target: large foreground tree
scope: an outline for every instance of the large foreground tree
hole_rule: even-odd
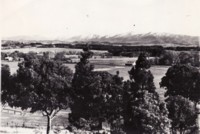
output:
[[[160,84],[160,86],[165,88],[167,90],[165,94],[166,97],[171,96],[180,95],[193,101],[198,102],[200,101],[200,74],[197,68],[193,67],[189,65],[178,64],[173,66],[168,69]]]
[[[19,68],[16,75],[14,76],[13,81],[14,86],[11,88],[13,89],[6,93],[9,97],[7,103],[12,107],[20,107],[23,109],[21,110],[30,108],[31,112],[41,111],[43,115],[47,117],[47,134],[49,134],[51,127],[51,121],[60,110],[68,108],[70,101],[69,92],[70,94],[72,75],[73,75],[72,71],[61,63],[56,61],[44,58],[26,58],[25,61],[19,64]]]
[[[160,84],[160,86],[165,88],[167,90],[165,94],[166,98],[167,97],[166,101],[168,106],[169,113],[169,117],[172,121],[172,130],[175,134],[178,131],[182,133],[186,131],[190,131],[194,130],[194,126],[197,115],[197,112],[195,108],[197,103],[200,101],[200,74],[197,68],[193,67],[190,65],[183,64],[179,64],[173,66],[168,69]]]
[[[107,72],[101,71],[103,72],[96,72],[92,69],[95,68],[90,64],[89,59],[92,55],[92,54],[87,48],[81,55],[81,57],[80,62],[76,65],[76,69],[73,80],[73,104],[71,105],[71,109],[72,113],[70,115],[69,120],[72,124],[78,128],[87,129],[102,129],[102,122],[106,121],[111,124],[113,129],[117,128],[116,122],[117,122],[121,119],[120,113],[122,110],[122,90],[123,92],[122,83],[122,78],[120,78],[117,73],[117,75],[112,75]]]
[[[6,104],[9,100],[9,98],[8,91],[9,93],[12,85],[11,81],[11,77],[12,77],[10,73],[10,69],[8,65],[2,64],[1,65],[1,99],[2,105]]]
[[[147,70],[150,66],[148,61],[146,58],[145,54],[140,54],[137,61],[136,62],[136,66],[132,68],[129,72],[130,76],[130,80],[126,81],[124,85],[124,91],[125,89],[124,98],[124,127],[125,131],[129,134],[135,133],[137,134],[154,133],[152,134],[159,133],[167,133],[169,126],[168,112],[166,107],[164,103],[159,100],[159,96],[157,92],[155,90],[155,86],[153,80],[153,76],[149,70]]]
[[[189,133],[195,133],[196,129],[196,119],[197,117],[196,110],[194,102],[193,102],[190,100],[178,95],[179,96],[171,96],[166,100],[167,102],[167,107],[169,111],[169,118],[170,118],[172,122],[171,123],[171,132],[174,134],[180,132],[180,134],[182,134],[186,132]]]

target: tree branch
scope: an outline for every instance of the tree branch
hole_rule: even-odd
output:
[[[51,119],[55,117],[55,115],[62,109],[58,108],[54,110],[53,110],[50,116]]]
[[[44,116],[47,116],[46,110],[45,112],[42,112],[43,117]]]
[[[47,109],[45,109],[44,111],[48,117],[50,114],[51,116],[50,111],[49,113]]]

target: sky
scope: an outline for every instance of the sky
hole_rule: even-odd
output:
[[[1,10],[1,34],[2,38],[6,38],[16,36],[40,37],[50,39],[69,38],[75,36],[89,36],[96,35],[105,36],[110,36],[118,34],[125,34],[130,33],[134,34],[149,33],[166,33],[190,35],[200,36],[200,0],[0,0]]]

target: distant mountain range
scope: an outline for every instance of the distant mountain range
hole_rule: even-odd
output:
[[[36,42],[57,43],[78,42],[100,42],[119,43],[130,43],[133,45],[148,45],[152,44],[157,45],[167,44],[169,45],[194,46],[199,45],[199,37],[197,36],[180,35],[170,34],[158,34],[154,33],[140,34],[133,34],[129,33],[129,34],[109,36],[103,36],[95,35],[86,37],[80,36],[76,36],[69,38],[60,38],[51,40],[37,36],[32,37],[24,36],[18,36],[4,39],[2,43],[8,40],[10,41],[29,42]]]
[[[194,46],[199,45],[199,37],[197,36],[180,35],[170,34],[162,34],[149,33],[145,34],[135,34],[137,35],[129,34],[124,35],[106,36],[95,36],[91,38],[84,38],[83,40],[87,42],[92,41],[98,42],[102,42],[119,43],[129,43],[138,45],[143,44],[167,44],[182,45],[191,46],[196,45]]]

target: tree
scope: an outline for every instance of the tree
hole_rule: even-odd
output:
[[[159,64],[162,65],[172,65],[172,64],[177,62],[177,57],[178,57],[176,53],[172,51],[164,51],[163,55],[162,53],[159,59]]]
[[[130,76],[130,80],[126,81],[124,85],[124,118],[124,128],[127,133],[136,133],[140,134],[145,133],[167,133],[167,130],[169,126],[169,121],[167,116],[168,112],[164,103],[159,100],[159,96],[157,92],[155,90],[155,86],[153,80],[153,76],[150,71],[146,70],[150,67],[149,63],[146,58],[144,54],[141,54],[136,62],[136,67],[133,67],[129,72]]]
[[[106,121],[111,124],[111,131],[113,134],[122,132],[123,122],[123,92],[124,94],[123,87],[123,78],[119,76],[119,70],[118,72],[117,70],[116,75],[110,75],[110,78],[106,77],[104,76],[102,83],[104,85],[103,87],[103,91],[104,91],[102,95],[103,97],[103,101],[100,102],[102,102],[101,107],[102,114],[104,115],[104,121]]]
[[[73,80],[73,91],[74,93],[73,98],[73,102],[75,102],[71,105],[71,109],[72,113],[70,115],[69,120],[72,124],[78,128],[89,129],[102,129],[102,121],[106,121],[111,124],[114,128],[116,124],[117,123],[114,122],[118,120],[120,116],[120,112],[122,111],[122,90],[123,92],[122,83],[123,85],[122,78],[118,77],[119,73],[113,76],[107,72],[94,72],[93,69],[94,67],[90,64],[88,59],[90,58],[92,53],[88,50],[86,50],[81,54],[81,58],[79,63],[77,63],[76,68],[75,74]]]
[[[171,67],[167,70],[166,74],[162,79],[160,85],[160,86],[165,88],[167,90],[165,94],[166,97],[170,98],[166,100],[168,104],[169,114],[169,118],[173,119],[172,120],[172,129],[178,129],[182,132],[185,129],[189,129],[189,127],[195,123],[194,118],[196,113],[195,112],[194,108],[196,105],[200,100],[200,74],[197,68],[184,64],[179,64]],[[179,110],[179,114],[177,116],[177,111],[174,110]],[[195,102],[193,107],[193,105],[191,101]],[[177,99],[174,98],[177,97]],[[181,117],[181,118],[178,117],[182,116]]]
[[[136,62],[136,66],[132,68],[129,72],[130,80],[132,80],[132,88],[134,88],[134,91],[137,92],[137,90],[141,89],[142,90],[148,90],[148,91],[153,93],[154,91],[155,93],[155,86],[153,80],[153,76],[150,71],[151,70],[146,70],[150,68],[150,64],[148,60],[146,58],[145,54],[142,53],[138,58],[138,60]]]
[[[148,61],[146,57],[147,57],[146,54],[147,53],[141,53],[139,56],[137,61],[136,62],[136,67],[135,65],[136,69],[147,69],[151,67],[149,66],[151,66],[149,61]]]
[[[193,101],[198,102],[200,99],[200,74],[197,68],[193,67],[189,65],[185,65],[179,64],[180,65],[175,65],[169,68],[164,76],[161,81],[160,86],[165,88],[167,90],[165,94],[166,98],[168,96],[171,96],[180,95]]]
[[[64,61],[66,59],[65,56],[65,52],[63,51],[64,52],[60,52],[56,53],[55,57],[53,58],[56,60]]]
[[[91,86],[94,82],[98,82],[99,81],[92,76],[92,72],[94,68],[89,62],[89,58],[92,57],[93,53],[87,49],[82,53],[81,52],[81,57],[80,61],[75,67],[75,73],[72,81],[73,93],[72,95],[73,101],[72,105],[70,107],[72,112],[71,113],[69,116],[69,119],[70,123],[78,128],[82,128],[87,126],[90,122],[91,112],[89,111],[90,107],[90,103],[93,96],[91,96]]]
[[[22,110],[30,108],[31,113],[32,112],[41,111],[43,115],[47,117],[47,134],[48,134],[51,128],[51,121],[60,110],[68,108],[69,104],[71,100],[69,96],[71,87],[71,82],[73,73],[72,72],[69,68],[65,66],[60,62],[59,62],[52,60],[43,58],[39,59],[33,59],[27,59],[23,62],[19,64],[19,69],[17,70],[17,74],[15,75],[14,80],[15,85],[10,93],[8,94],[12,100],[7,103],[12,107],[21,107]]]
[[[7,53],[3,52],[1,52],[1,60],[5,60],[5,56],[6,57],[9,55]]]
[[[7,95],[10,89],[11,84],[12,86],[11,82],[11,78],[10,69],[8,65],[2,64],[1,65],[1,101],[3,105],[7,103],[8,99],[9,96]]]
[[[17,51],[15,51],[10,54],[9,55],[11,58],[12,56],[14,60],[16,61],[20,60],[18,59],[24,57],[25,54],[21,52]]]
[[[176,132],[178,131],[182,134],[185,132],[192,133],[194,133],[195,129],[196,120],[197,116],[195,106],[195,104],[191,101],[190,100],[178,95],[179,96],[171,96],[166,100],[167,102],[167,107],[169,111],[169,118],[173,121],[171,122],[172,132],[174,134],[178,133]]]
[[[180,63],[181,64],[189,64],[194,65],[194,60],[192,56],[193,55],[189,55],[191,54],[185,52],[181,52],[178,56]]]
[[[130,112],[126,118],[125,119],[125,129],[127,133],[136,133],[140,134],[147,133],[166,133],[168,132],[169,124],[169,120],[167,116],[168,114],[168,112],[164,103],[160,102],[157,96],[152,93],[150,93],[147,91],[141,91],[140,94],[140,96],[133,96],[130,98],[130,103],[129,103],[131,107],[129,108]]]

